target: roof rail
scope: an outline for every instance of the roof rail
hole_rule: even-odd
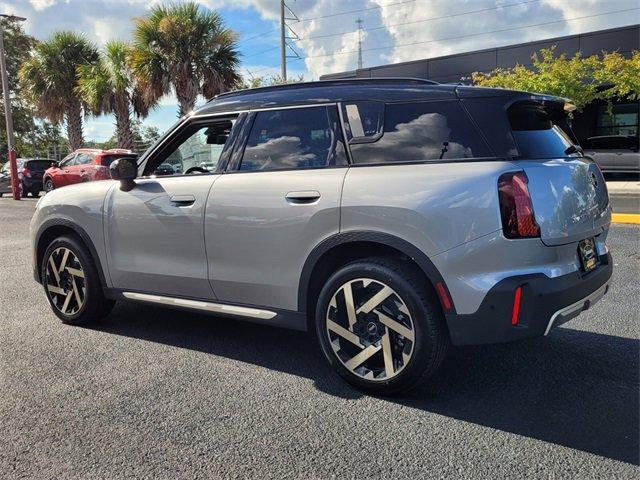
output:
[[[323,87],[328,86],[361,83],[365,84],[370,83],[395,83],[402,82],[435,85],[440,85],[437,82],[425,79],[408,77],[376,77],[372,78],[364,78],[332,79],[304,82],[298,82],[260,87],[237,90],[221,93],[209,100],[210,102],[218,98],[241,94],[256,92],[265,92],[284,89],[290,89],[312,87]]]

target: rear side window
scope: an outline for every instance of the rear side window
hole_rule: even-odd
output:
[[[260,171],[316,168],[347,165],[344,143],[339,127],[337,108],[333,106],[323,106],[258,112],[255,117],[239,168],[240,171]]]
[[[509,108],[507,112],[520,157],[527,159],[538,159],[567,157],[567,149],[574,143],[561,126],[564,122],[561,111],[554,112],[538,102],[517,102]]]
[[[421,161],[431,161],[487,157],[494,156],[477,131],[458,101],[440,101],[442,102],[398,103],[385,105],[383,133],[381,137],[372,143],[351,143],[351,150],[354,163],[361,164],[370,164]]]
[[[610,137],[597,137],[588,139],[585,143],[585,148],[594,149],[610,150],[625,149],[633,149],[634,146],[631,140],[627,137],[612,136]]]

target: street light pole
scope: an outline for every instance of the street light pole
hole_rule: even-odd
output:
[[[5,54],[2,23],[0,21],[0,73],[2,81],[2,85],[4,102],[4,108],[7,132],[8,154],[10,165],[13,200],[20,200],[21,196],[18,177],[17,166],[17,153],[16,151],[10,96],[8,74]],[[22,21],[27,20],[24,18],[0,13],[0,17],[5,18]]]

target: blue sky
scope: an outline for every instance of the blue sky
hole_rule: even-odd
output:
[[[300,39],[291,43],[302,59],[289,61],[288,69],[289,75],[303,75],[307,80],[317,79],[321,74],[354,69],[357,61],[357,18],[363,19],[363,62],[367,66],[426,58],[633,24],[640,23],[640,3],[636,0],[287,0],[288,4],[299,20],[288,22]],[[82,32],[99,45],[112,38],[129,39],[133,25],[132,18],[144,15],[157,0],[0,0],[0,12],[19,15],[29,18],[25,26],[28,32],[40,39],[45,39],[55,30],[70,29]],[[217,9],[240,37],[239,49],[242,55],[241,74],[260,76],[279,73],[279,0],[200,0],[203,7]],[[175,98],[169,95],[144,121],[163,131],[176,121],[177,109]],[[85,139],[102,141],[112,135],[115,121],[109,116],[88,119],[85,124]]]

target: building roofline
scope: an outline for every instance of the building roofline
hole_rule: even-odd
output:
[[[558,37],[546,38],[520,43],[469,51],[434,57],[427,57],[419,59],[402,62],[379,65],[359,69],[340,72],[328,73],[320,76],[321,80],[324,76],[327,80],[334,80],[332,77],[340,75],[357,75],[357,72],[366,71],[372,71],[378,69],[387,68],[391,66],[401,66],[410,65],[427,61],[447,60],[451,58],[484,53],[513,48],[519,48],[533,45],[541,43],[550,43],[588,36],[596,35],[627,30],[640,28],[640,24],[634,24],[621,27],[616,27],[608,29],[598,30]]]

